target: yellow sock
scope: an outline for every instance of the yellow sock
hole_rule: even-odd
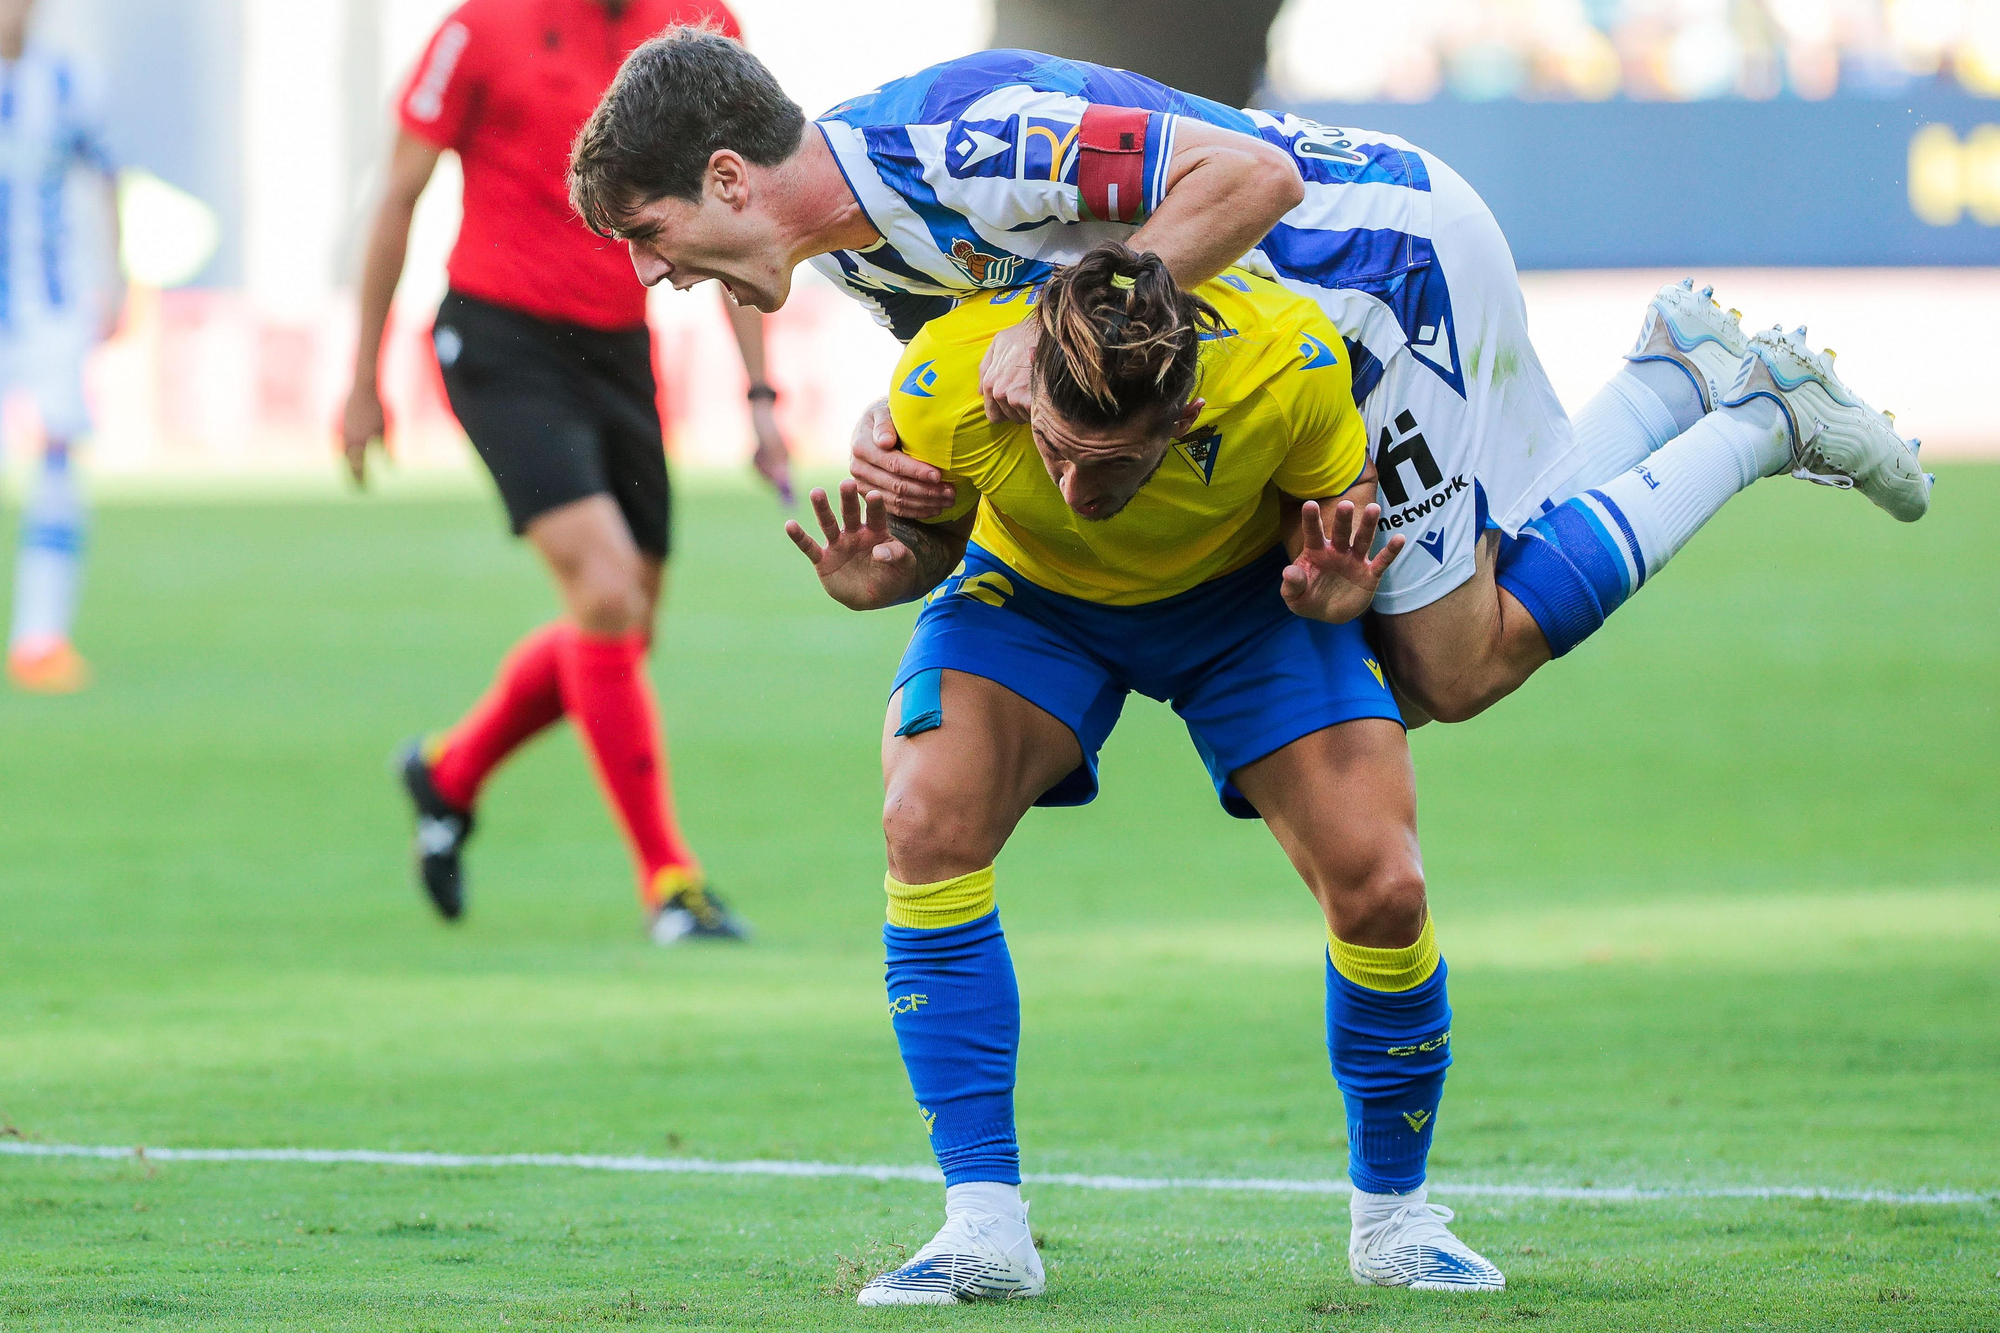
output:
[[[885,876],[885,886],[888,896],[887,918],[891,924],[908,928],[936,929],[959,925],[979,919],[995,909],[995,874],[992,865],[952,879],[921,885],[905,884],[891,876]]]
[[[1435,939],[1432,920],[1427,913],[1418,939],[1410,946],[1394,949],[1378,949],[1346,943],[1329,933],[1329,954],[1335,970],[1354,984],[1376,991],[1397,992],[1411,990],[1427,981],[1436,972],[1440,956]]]

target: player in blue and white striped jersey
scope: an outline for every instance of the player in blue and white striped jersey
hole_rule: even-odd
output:
[[[642,280],[682,287],[719,279],[740,302],[773,311],[787,298],[794,264],[811,260],[905,339],[968,292],[1033,284],[1107,238],[1160,254],[1178,281],[1193,286],[1237,262],[1317,301],[1343,335],[1382,487],[1385,533],[1402,533],[1415,549],[1386,576],[1375,603],[1379,642],[1410,713],[1457,721],[1475,715],[1588,636],[1740,488],[1780,471],[1857,489],[1905,521],[1927,509],[1928,485],[1909,446],[1799,342],[1762,335],[1753,344],[1707,295],[1665,288],[1650,306],[1629,364],[1572,424],[1554,395],[1531,342],[1511,252],[1484,202],[1445,162],[1392,135],[1325,127],[1293,116],[1232,109],[1126,72],[1027,51],[988,51],[931,67],[838,106],[809,125],[753,56],[733,60],[702,35],[682,30],[635,50],[581,137],[571,165],[572,198],[593,228],[627,240]],[[857,440],[857,477],[890,493],[892,512],[919,519],[946,508],[936,472]],[[1033,321],[997,338],[982,373],[990,415],[1023,418]]]
[[[70,642],[79,581],[85,510],[71,464],[71,447],[92,430],[82,377],[88,353],[113,327],[123,300],[117,258],[115,170],[105,142],[100,100],[91,70],[69,54],[27,39],[29,0],[0,1],[0,393],[22,393],[34,399],[44,437],[41,466],[24,508],[8,653],[10,677],[23,689],[69,691],[84,685],[88,672]]]

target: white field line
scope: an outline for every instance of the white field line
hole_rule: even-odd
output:
[[[55,1158],[142,1159],[151,1162],[357,1164],[419,1168],[534,1167],[636,1173],[902,1180],[939,1184],[943,1178],[934,1167],[770,1160],[712,1161],[706,1159],[523,1153],[490,1155],[366,1150],[290,1149],[197,1149],[0,1142],[0,1156]],[[2000,1202],[2000,1191],[1921,1190],[1905,1191],[1803,1186],[1554,1186],[1431,1182],[1431,1193],[1452,1196],[1621,1202],[1702,1199],[1792,1199],[1908,1205],[1960,1205]],[[1260,1178],[1182,1178],[1024,1172],[1024,1183],[1122,1192],[1192,1190],[1345,1196],[1352,1187],[1345,1181]]]

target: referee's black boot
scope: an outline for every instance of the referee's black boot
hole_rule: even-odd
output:
[[[460,852],[475,826],[472,813],[452,806],[435,790],[420,739],[409,742],[398,755],[397,767],[405,790],[413,805],[416,820],[413,853],[418,878],[434,907],[446,920],[458,920],[465,906]]]

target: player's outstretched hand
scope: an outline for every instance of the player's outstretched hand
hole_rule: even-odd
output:
[[[1336,624],[1352,620],[1367,610],[1383,576],[1405,545],[1403,536],[1391,536],[1379,554],[1369,558],[1382,511],[1372,502],[1357,514],[1352,501],[1342,500],[1334,508],[1331,534],[1324,529],[1319,503],[1307,500],[1301,511],[1303,545],[1299,554],[1282,573],[1281,593],[1289,609],[1300,616]]]
[[[863,500],[859,485],[851,479],[840,482],[841,515],[837,520],[824,489],[815,488],[808,498],[827,544],[823,549],[795,520],[785,524],[787,535],[812,564],[827,594],[849,609],[870,610],[909,600],[915,585],[918,564],[911,550],[889,532],[888,517],[880,492],[870,491]]]
[[[981,363],[980,387],[989,421],[1027,422],[1031,413],[1031,367],[1039,332],[1038,320],[1029,318],[994,336]]]
[[[903,453],[886,397],[870,405],[856,425],[851,445],[850,473],[865,490],[882,492],[891,515],[916,521],[928,521],[946,512],[956,500],[955,489],[938,469]]]

